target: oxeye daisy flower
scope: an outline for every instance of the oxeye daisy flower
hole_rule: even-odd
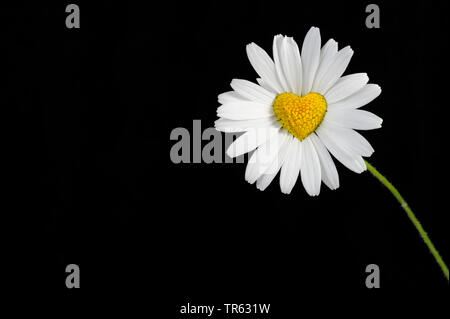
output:
[[[339,178],[332,156],[352,171],[360,173],[368,169],[393,195],[397,199],[424,241],[448,281],[449,271],[447,266],[412,210],[398,191],[382,174],[363,158],[371,155],[374,150],[367,140],[355,130],[369,130],[381,127],[382,119],[372,113],[358,109],[377,97],[382,92],[377,84],[368,84],[368,76],[364,73],[351,74],[343,76],[353,54],[352,49],[348,46],[338,50],[337,42],[330,38],[321,48],[321,39],[319,29],[312,27],[305,36],[301,51],[293,38],[280,35],[275,36],[273,42],[273,59],[261,48],[253,43],[247,45],[247,54],[251,64],[259,76],[257,83],[236,79],[231,82],[232,91],[219,94],[218,99],[222,105],[216,110],[219,118],[215,123],[215,129],[225,132],[245,132],[226,150],[229,157],[235,157],[253,151],[246,168],[245,179],[250,183],[256,183],[258,189],[265,190],[280,170],[280,186],[283,193],[290,194],[299,176],[307,193],[312,196],[319,195],[322,180],[331,190],[339,187]]]
[[[227,150],[228,156],[235,157],[253,151],[244,176],[249,183],[256,183],[257,189],[264,190],[269,185],[280,170],[280,186],[283,193],[290,194],[299,176],[307,193],[312,196],[319,195],[322,180],[331,190],[339,187],[339,177],[331,154],[346,167],[359,174],[367,169],[363,158],[371,155],[374,150],[367,140],[355,130],[369,130],[381,127],[382,119],[372,113],[358,109],[377,97],[382,92],[377,84],[368,84],[369,77],[364,73],[356,73],[343,76],[353,54],[353,50],[348,46],[338,50],[338,43],[331,38],[321,48],[321,36],[318,28],[312,27],[305,36],[301,50],[293,38],[280,35],[275,36],[273,42],[273,59],[261,48],[254,43],[247,45],[247,54],[251,64],[259,76],[257,83],[234,78],[231,83],[233,90],[219,95],[218,99],[221,104],[216,113],[221,118],[215,122],[215,129],[225,132],[245,132]]]

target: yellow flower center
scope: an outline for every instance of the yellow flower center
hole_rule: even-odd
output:
[[[304,139],[316,129],[322,121],[327,110],[327,105],[326,100],[320,93],[310,93],[302,97],[300,97],[292,93],[280,93],[275,99],[273,106],[274,112],[278,120],[284,128],[300,140]]]

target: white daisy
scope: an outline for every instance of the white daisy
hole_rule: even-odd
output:
[[[314,196],[319,194],[322,180],[331,190],[339,187],[338,173],[330,153],[345,166],[355,172],[360,173],[367,169],[362,156],[370,156],[374,150],[367,140],[354,130],[368,130],[381,127],[382,119],[372,113],[357,109],[371,101],[381,93],[380,86],[368,83],[368,76],[364,73],[358,73],[342,76],[353,54],[353,50],[348,46],[338,51],[338,43],[331,38],[321,49],[321,39],[319,29],[313,26],[305,36],[301,52],[293,38],[280,35],[274,36],[273,47],[273,59],[261,48],[253,43],[247,45],[247,54],[251,64],[260,77],[257,84],[245,80],[233,79],[231,83],[233,90],[219,95],[218,100],[222,105],[216,110],[219,118],[215,123],[215,129],[225,132],[245,132],[227,149],[227,156],[234,157],[253,151],[244,176],[249,183],[256,183],[258,189],[263,190],[268,186],[280,170],[280,186],[283,193],[289,194],[293,188],[299,175],[308,194]]]

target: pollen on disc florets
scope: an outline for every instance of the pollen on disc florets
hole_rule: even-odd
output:
[[[278,120],[282,125],[283,127],[300,140],[304,139],[318,127],[324,118],[327,108],[326,98],[318,93],[310,93],[302,97],[300,97],[292,93],[280,93],[275,99],[273,105],[274,112]]]

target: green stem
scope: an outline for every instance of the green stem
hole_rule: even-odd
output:
[[[432,242],[419,221],[410,208],[407,203],[395,187],[380,173],[369,163],[365,161],[367,167],[371,174],[379,180],[394,196],[400,203],[402,207],[405,211],[407,215],[418,231],[425,243],[428,247],[430,251],[441,268],[448,282],[449,279],[449,271],[447,266]]]

